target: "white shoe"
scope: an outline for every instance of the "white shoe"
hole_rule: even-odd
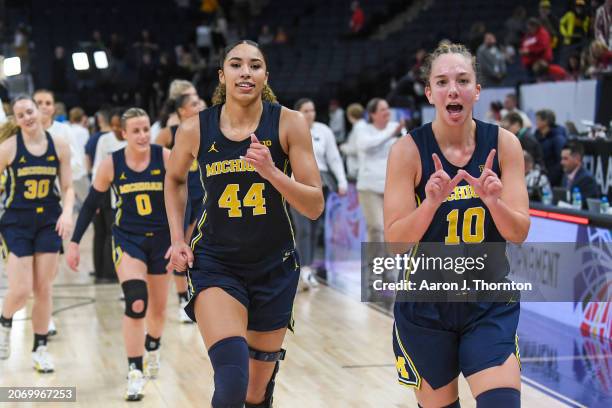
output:
[[[319,285],[318,281],[317,281],[312,268],[307,266],[303,266],[305,267],[301,267],[301,271],[300,275],[303,282],[307,288],[315,288],[319,286]],[[304,289],[307,290],[309,289]]]
[[[50,319],[48,329],[48,337],[57,335],[57,331],[53,319]]]
[[[134,365],[131,364],[127,379],[128,380],[126,393],[125,394],[125,401],[138,401],[142,399],[144,395],[143,390],[146,383],[146,380],[141,370],[136,369]]]
[[[54,367],[53,362],[49,353],[47,350],[47,346],[38,346],[36,350],[32,354],[33,361],[34,363],[34,367],[38,373],[50,373],[54,371]]]
[[[160,365],[160,353],[159,349],[154,351],[148,351],[145,357],[144,362],[144,373],[147,378],[156,378],[158,374]]]
[[[179,321],[182,323],[193,323],[193,322],[189,317],[185,311],[184,309],[188,302],[184,300],[180,302],[179,309],[178,314],[179,312]]]
[[[8,359],[10,355],[10,337],[11,329],[7,327],[0,326],[0,360]]]

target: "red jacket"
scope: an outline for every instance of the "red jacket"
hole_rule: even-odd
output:
[[[534,35],[527,33],[524,37],[521,43],[521,49],[527,52],[522,55],[521,59],[524,66],[529,67],[536,61],[540,59],[544,59],[548,62],[552,62],[552,51],[550,35],[541,25],[537,32]]]

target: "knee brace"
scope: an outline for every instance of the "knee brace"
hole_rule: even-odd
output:
[[[286,350],[282,349],[277,352],[263,352],[249,347],[249,357],[255,360],[267,362],[275,362],[274,370],[266,388],[266,390],[263,403],[255,404],[245,403],[245,408],[272,408],[273,395],[275,384],[275,377],[279,370],[279,362],[285,358]]]
[[[442,408],[461,408],[459,397],[455,402],[451,403],[451,404],[444,407]],[[419,408],[423,408],[419,403],[418,406]]]
[[[214,344],[208,351],[209,357],[214,370],[214,384],[215,388],[212,400],[212,408],[243,408],[246,397],[248,383],[249,355],[247,343],[245,337],[230,337],[221,340]]]
[[[125,315],[131,318],[140,319],[145,318],[148,300],[148,295],[146,282],[143,280],[133,279],[122,282],[121,286],[124,294],[125,302]],[[139,312],[134,312],[133,307],[134,303],[140,300],[142,300],[144,304],[143,310]]]
[[[482,393],[476,397],[477,408],[520,408],[520,391],[513,388],[495,388]]]

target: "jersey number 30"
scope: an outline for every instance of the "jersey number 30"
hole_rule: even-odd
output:
[[[24,197],[27,199],[39,199],[43,198],[47,196],[49,192],[50,180],[46,179],[39,180],[41,181],[29,179],[31,180],[26,180],[24,184],[27,189],[24,193]]]
[[[263,194],[265,183],[253,183],[249,189],[241,202],[238,197],[239,188],[239,184],[228,184],[221,195],[218,201],[219,208],[223,208],[228,209],[228,217],[242,217],[242,213],[241,206],[248,207],[252,207],[254,216],[266,214],[265,201]]]
[[[459,244],[461,239],[465,243],[481,243],[484,239],[484,231],[485,209],[482,207],[473,207],[466,209],[463,215],[462,231],[461,238],[458,234],[459,209],[454,209],[448,213],[446,218],[448,222],[448,231],[445,240],[445,244]],[[475,226],[473,229],[474,219],[475,221]]]

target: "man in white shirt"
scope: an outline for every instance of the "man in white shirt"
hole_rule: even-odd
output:
[[[532,123],[527,115],[522,111],[518,107],[518,103],[516,94],[510,93],[506,95],[504,102],[504,108],[500,112],[501,117],[504,118],[507,114],[511,112],[515,112],[519,114],[523,121],[523,128],[532,128]]]
[[[87,117],[83,109],[79,107],[75,107],[69,110],[69,125],[73,132],[75,136],[78,143],[84,147],[89,139],[90,136],[87,127]]]
[[[346,135],[345,128],[345,124],[344,111],[339,105],[338,100],[332,99],[329,104],[329,126],[333,132],[335,139],[336,143],[340,143],[344,142]]]

